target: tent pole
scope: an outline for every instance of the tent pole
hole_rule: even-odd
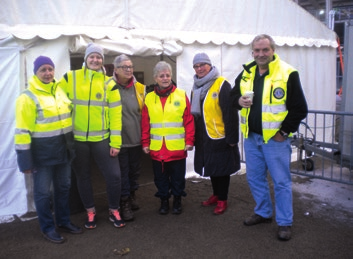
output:
[[[326,4],[325,17],[326,15],[325,19],[326,25],[329,26],[330,16],[330,12],[332,9],[332,0],[326,0]]]

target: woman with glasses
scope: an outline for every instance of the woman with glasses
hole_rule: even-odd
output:
[[[172,70],[170,64],[160,60],[154,68],[153,74],[156,84],[154,91],[147,94],[142,112],[142,145],[143,151],[151,156],[152,160],[154,175],[154,180],[157,190],[156,197],[160,198],[161,202],[159,213],[165,216],[169,211],[169,199],[173,194],[173,208],[172,213],[177,215],[182,212],[181,201],[181,196],[186,196],[185,190],[186,159],[188,150],[192,150],[194,142],[194,122],[193,117],[190,112],[190,106],[188,98],[184,90],[177,88],[172,82]]]
[[[113,63],[114,65],[114,73],[111,79],[115,85],[112,90],[116,89],[120,92],[122,108],[122,145],[118,156],[120,164],[122,186],[120,204],[120,210],[121,216],[125,221],[134,220],[134,215],[133,210],[140,209],[136,201],[135,191],[139,188],[138,179],[140,175],[142,150],[141,143],[141,113],[145,98],[146,86],[138,82],[137,81],[133,74],[133,64],[130,58],[124,54],[123,54],[116,57]]]
[[[203,176],[210,177],[212,185],[213,193],[207,200],[202,202],[202,206],[211,206],[216,205],[213,213],[217,215],[224,213],[228,206],[227,202],[230,179],[230,175],[236,172],[240,169],[240,159],[238,147],[239,133],[239,125],[237,115],[233,112],[229,97],[231,89],[231,85],[224,77],[220,76],[218,69],[212,65],[211,61],[206,53],[199,53],[194,56],[193,63],[193,67],[195,71],[191,102],[191,112],[194,116],[195,120],[195,144],[194,171]]]

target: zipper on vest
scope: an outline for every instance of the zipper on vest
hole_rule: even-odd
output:
[[[272,104],[272,100],[273,90],[273,85],[271,82],[271,86],[270,97],[270,104]]]
[[[88,116],[87,123],[88,121],[86,136],[86,140],[88,140],[88,138],[90,127],[90,107],[91,97],[92,85],[94,74],[93,74],[91,79],[90,80],[90,88],[88,102],[88,112],[87,110],[88,114]]]

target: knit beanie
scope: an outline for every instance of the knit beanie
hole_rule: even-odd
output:
[[[53,62],[49,57],[43,56],[39,56],[39,58],[38,56],[34,62],[34,67],[33,71],[35,75],[36,73],[41,66],[46,64],[52,66],[54,69],[55,67],[55,66]]]
[[[207,54],[205,53],[199,53],[195,55],[193,61],[193,65],[201,63],[205,63],[211,65],[212,65],[211,61]]]
[[[102,58],[103,60],[104,58],[104,54],[103,50],[100,46],[96,44],[91,42],[92,43],[89,43],[86,49],[85,54],[84,60],[85,62],[87,58],[90,54],[94,53],[98,53]]]

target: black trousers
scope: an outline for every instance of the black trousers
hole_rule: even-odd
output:
[[[223,201],[227,200],[228,196],[229,187],[230,181],[230,176],[228,175],[226,176],[220,176],[218,177],[210,176],[213,190],[213,195],[218,196],[218,199],[222,201]]]

